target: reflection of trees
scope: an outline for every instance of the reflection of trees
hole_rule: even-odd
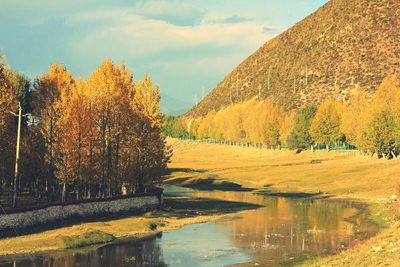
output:
[[[238,247],[250,251],[257,258],[265,258],[276,259],[291,255],[302,254],[306,253],[315,255],[321,253],[334,252],[340,248],[341,244],[348,244],[351,240],[353,233],[352,228],[350,223],[343,219],[355,213],[355,209],[342,204],[325,201],[313,201],[301,199],[277,198],[262,197],[262,201],[257,195],[255,203],[264,204],[266,208],[243,213],[242,218],[236,220],[220,223],[221,226],[230,228],[233,240]],[[229,193],[223,193],[223,198],[229,200],[243,201],[250,202],[251,194],[242,194],[241,199],[231,199]]]
[[[153,266],[162,267],[167,266],[163,261],[162,251],[155,239],[152,240],[136,243],[113,245],[106,246],[90,252],[69,252],[68,254],[52,255],[39,257],[34,260],[37,266],[50,267],[63,266],[67,267],[78,266],[89,266],[94,267],[111,266],[115,267],[136,266]],[[17,266],[31,266],[33,262],[25,260],[23,262],[19,262]]]
[[[353,234],[352,225],[344,219],[354,214],[355,210],[351,208],[345,208],[342,204],[323,201],[317,201],[311,204],[308,213],[308,221],[310,226],[317,231],[324,231],[319,234],[313,234],[314,248],[314,253],[317,253],[327,247],[328,240],[331,242],[328,251],[338,250],[343,243],[347,245],[350,241]]]

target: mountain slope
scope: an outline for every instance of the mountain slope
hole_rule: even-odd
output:
[[[174,115],[180,115],[184,113],[188,110],[189,110],[192,104],[170,96],[166,94],[161,93],[161,112],[165,114]]]
[[[354,85],[358,85],[372,93],[382,81],[384,77],[400,70],[400,0],[332,0],[317,11],[267,43],[243,62],[222,81],[208,96],[190,111],[186,115],[193,117],[205,115],[211,110],[216,110],[233,103],[242,102],[256,96],[262,99],[270,98],[276,103],[283,106],[287,109],[296,109],[309,102],[319,103],[325,99],[331,97],[345,100],[349,97],[351,89]]]

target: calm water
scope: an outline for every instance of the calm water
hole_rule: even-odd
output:
[[[131,242],[94,248],[41,255],[0,258],[0,266],[117,266],[222,266],[250,262],[274,266],[286,260],[294,260],[308,255],[312,256],[329,254],[333,254],[352,246],[361,240],[368,238],[378,231],[377,227],[370,223],[367,218],[367,211],[361,204],[349,202],[316,201],[275,197],[266,197],[246,192],[199,192],[191,190],[168,188],[167,190],[196,196],[262,204],[265,208],[243,212],[240,216],[234,216],[220,221],[186,226],[180,229],[163,233],[160,237],[140,242]]]

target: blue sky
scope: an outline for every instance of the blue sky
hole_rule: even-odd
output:
[[[196,98],[200,100],[202,96],[212,90],[232,69],[264,43],[322,6],[328,0],[141,0],[21,0],[0,0],[0,50],[5,53],[12,68],[34,78],[47,71],[48,66],[54,62],[63,63],[76,76],[88,77],[94,68],[106,58],[110,58],[119,63],[126,63],[133,72],[136,80],[140,78],[148,72],[156,83],[160,84],[163,110],[175,112],[190,108]]]

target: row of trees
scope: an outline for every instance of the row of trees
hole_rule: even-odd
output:
[[[171,115],[165,115],[164,118],[163,126],[163,130],[165,135],[168,136],[175,138],[179,138],[184,139],[194,138],[195,137],[189,135],[188,131],[187,131],[184,123],[179,117]]]
[[[117,196],[124,193],[143,192],[159,184],[171,154],[162,132],[163,118],[159,110],[160,94],[158,86],[153,84],[149,76],[140,81],[134,81],[132,75],[125,65],[115,65],[111,60],[105,60],[85,81],[81,78],[75,79],[63,65],[55,64],[50,66],[48,73],[39,78],[32,84],[25,78],[12,72],[6,64],[2,64],[0,70],[0,175],[2,192],[11,192],[12,185],[16,132],[16,120],[7,112],[16,110],[18,102],[21,102],[24,111],[32,114],[23,124],[21,146],[21,170],[17,190],[37,195],[44,194],[52,200],[72,198],[88,198]]]
[[[209,112],[206,116],[195,119],[181,118],[187,127],[183,132],[178,122],[171,124],[176,126],[173,131],[182,133],[174,135],[179,136],[186,132],[190,135],[200,139],[210,139],[257,143],[262,144],[270,148],[279,148],[283,146],[294,149],[305,149],[312,148],[316,145],[323,145],[328,149],[335,144],[342,143],[350,144],[365,152],[372,155],[376,154],[380,157],[398,157],[400,149],[400,80],[398,76],[392,75],[386,78],[376,92],[372,96],[359,87],[353,88],[350,99],[345,103],[335,99],[328,99],[319,105],[309,104],[305,106],[297,112],[284,110],[270,101],[259,101],[255,99],[242,103],[226,107],[218,112],[214,111]]]

